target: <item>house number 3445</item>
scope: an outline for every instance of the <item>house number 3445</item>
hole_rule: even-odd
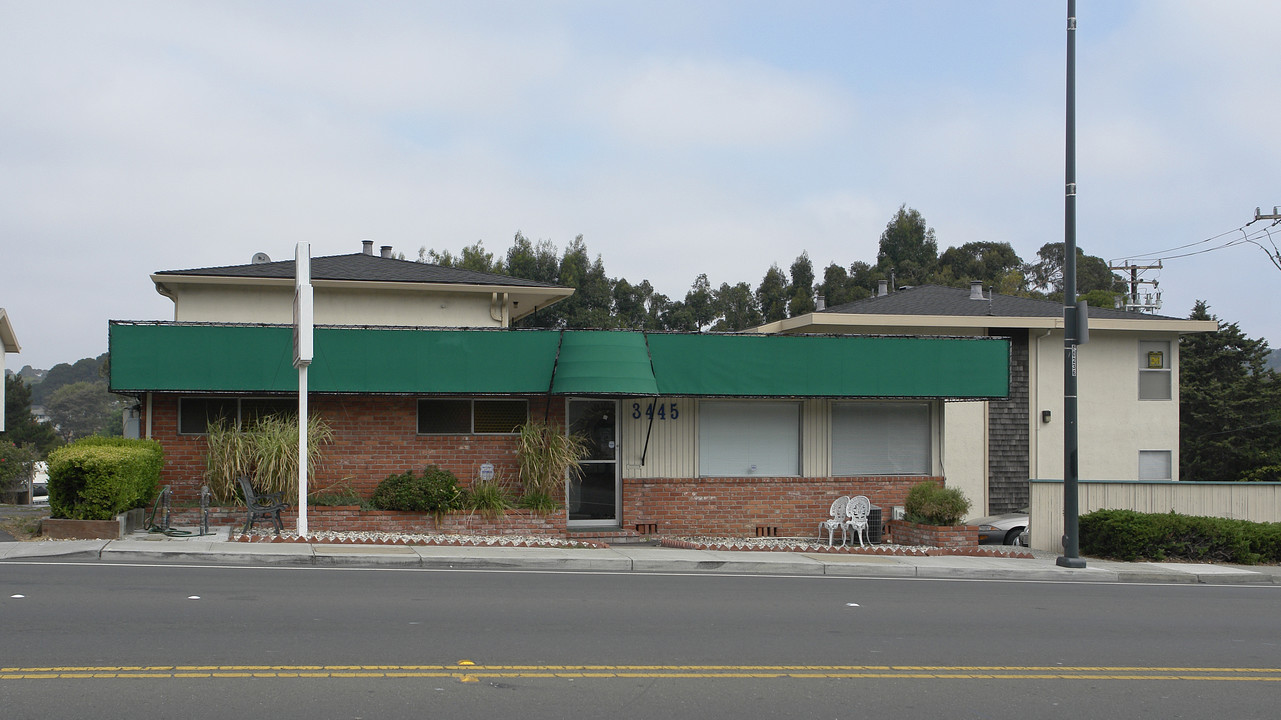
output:
[[[637,402],[633,402],[631,415],[633,419],[639,419],[643,416],[650,419],[667,420],[677,420],[679,413],[677,402],[673,402],[669,404],[658,404],[657,409],[654,402],[649,403],[642,409],[641,404]]]

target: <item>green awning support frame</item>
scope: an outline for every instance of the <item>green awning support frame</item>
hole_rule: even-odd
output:
[[[577,330],[444,329],[363,327],[322,327],[315,330],[315,359],[310,367],[309,384],[312,393],[443,395],[514,395],[646,397],[920,398],[974,400],[1008,398],[1010,341],[1004,337],[816,336]],[[116,392],[251,393],[296,393],[298,376],[292,367],[292,335],[289,326],[113,321],[108,328],[111,357],[110,389]]]

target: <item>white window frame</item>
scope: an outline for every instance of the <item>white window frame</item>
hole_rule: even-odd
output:
[[[1138,379],[1138,399],[1144,401],[1170,401],[1174,398],[1173,375],[1172,369],[1173,363],[1172,342],[1168,340],[1144,340],[1140,339],[1138,345],[1139,374]],[[1165,395],[1160,397],[1149,395],[1145,396],[1145,380],[1151,381],[1163,376],[1164,380]],[[1150,367],[1149,362],[1149,355],[1152,351],[1161,353],[1162,367]]]
[[[832,403],[830,430],[831,473],[833,477],[885,476],[929,476],[933,475],[934,437],[934,403],[919,401],[851,401]],[[891,441],[905,439],[915,434],[916,447],[892,446]],[[863,440],[858,434],[865,434],[872,448],[861,451],[858,446]],[[924,416],[912,417],[904,411]]]
[[[786,400],[703,400],[698,402],[698,471],[700,477],[800,477],[802,473],[802,402]]]

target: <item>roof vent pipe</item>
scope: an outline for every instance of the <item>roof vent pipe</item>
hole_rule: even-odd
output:
[[[363,254],[368,255],[373,255],[373,240],[367,239],[362,241],[362,250]]]
[[[888,295],[888,281],[883,279],[878,281],[877,297],[882,297]]]
[[[381,257],[386,258],[392,258],[392,246],[388,245],[384,245],[380,247],[380,251]]]
[[[816,311],[824,311],[826,308],[826,302],[825,295],[819,293],[816,297]]]
[[[983,293],[982,281],[970,281],[970,300],[982,300],[986,299]]]

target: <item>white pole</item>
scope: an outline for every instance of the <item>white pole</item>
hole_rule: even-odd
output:
[[[298,483],[298,509],[297,532],[300,537],[308,536],[307,517],[308,473],[308,391],[307,376],[308,366],[304,364],[298,367],[299,379],[299,442],[298,446],[299,458]]]
[[[308,243],[299,242],[296,247],[296,289],[294,305],[294,365],[298,370],[299,395],[298,400],[299,415],[298,509],[297,532],[300,537],[306,537],[308,533],[307,521],[308,439],[308,394],[307,369],[313,358],[313,300],[310,279],[310,251]]]

